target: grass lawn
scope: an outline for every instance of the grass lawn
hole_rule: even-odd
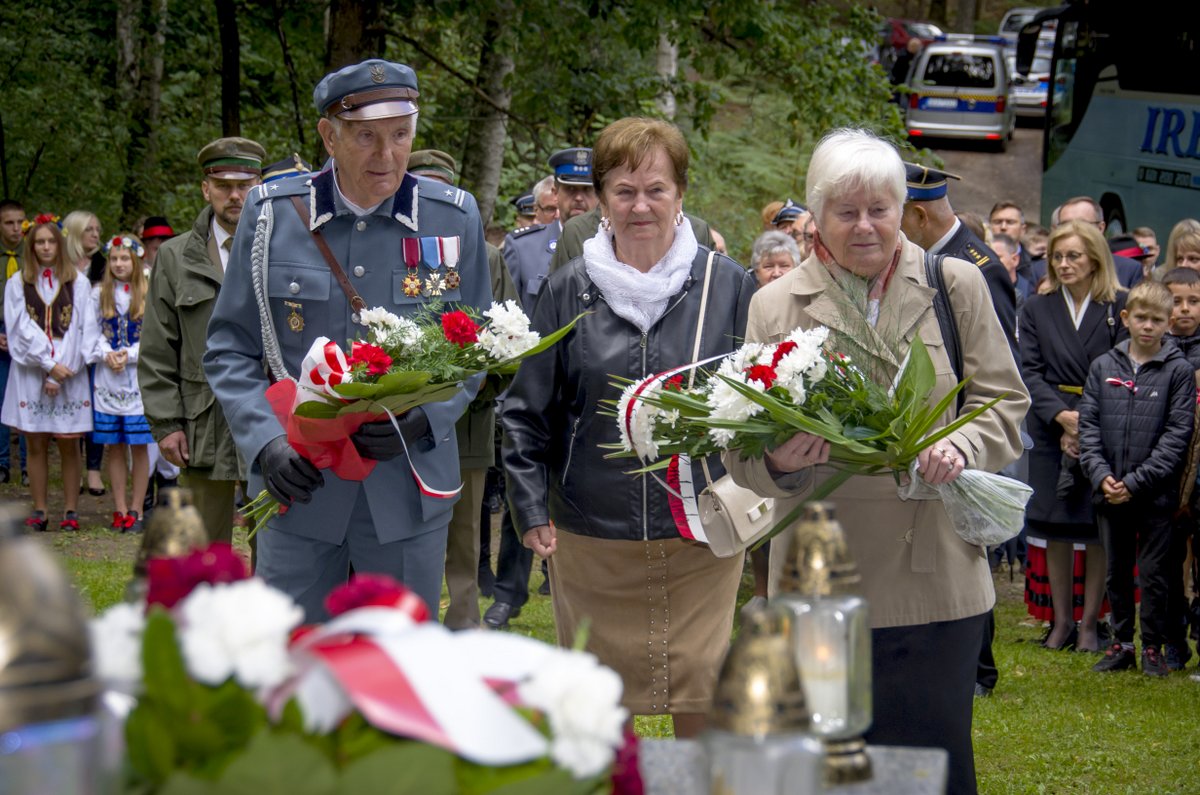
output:
[[[1153,680],[1134,671],[1099,675],[1088,670],[1097,658],[1091,654],[1047,651],[1037,644],[1042,628],[1026,624],[1020,576],[1011,584],[1003,571],[995,577],[999,599],[995,652],[1001,678],[993,697],[975,701],[974,740],[981,793],[1200,793],[1200,685],[1177,673],[1164,680]],[[136,537],[115,535],[98,523],[104,518],[98,505],[94,521],[85,521],[85,530],[71,535],[53,531],[40,538],[61,557],[87,603],[98,611],[121,599],[138,541]],[[551,642],[555,638],[550,599],[534,593],[542,578],[536,566],[531,579],[531,599],[510,630]],[[636,728],[643,736],[670,736],[669,723],[663,718],[639,718]],[[746,575],[739,602],[750,598],[750,580]],[[17,490],[7,485],[0,494],[15,499]],[[482,611],[491,600],[481,600]]]

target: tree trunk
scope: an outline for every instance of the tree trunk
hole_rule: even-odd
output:
[[[961,32],[974,34],[977,0],[958,0],[958,17],[956,26]]]
[[[2,187],[2,195],[6,197],[13,197],[10,189],[4,131],[3,118],[0,114],[0,187]]]
[[[512,94],[511,88],[505,86],[505,80],[514,70],[513,58],[504,50],[505,32],[515,13],[510,3],[501,3],[494,7],[492,15],[485,22],[476,85],[480,93],[488,98],[476,96],[473,116],[482,120],[469,126],[461,170],[461,182],[463,187],[475,195],[484,227],[491,221],[497,197],[507,131],[507,111],[511,104]]]
[[[161,193],[154,176],[159,173],[158,146],[165,44],[168,20],[168,0],[151,0],[148,10],[140,0],[122,0],[118,10],[119,61],[118,66],[119,91],[128,124],[129,141],[126,150],[126,171],[121,208],[122,225],[130,229],[138,217],[158,208],[151,205],[150,198]],[[134,12],[125,19],[124,11]],[[128,84],[123,82],[125,74],[129,76]]]
[[[235,0],[215,0],[221,51],[221,102],[222,134],[227,137],[240,135],[240,41]]]
[[[115,23],[117,49],[116,78],[117,103],[120,111],[117,117],[125,120],[128,139],[125,148],[125,164],[121,206],[121,225],[123,229],[141,204],[142,188],[137,167],[147,123],[140,112],[138,99],[140,76],[139,58],[142,34],[141,21],[143,4],[141,0],[118,0]]]
[[[940,26],[944,27],[948,26],[948,17],[947,0],[931,0],[929,14],[929,19]]]
[[[386,46],[380,0],[331,0],[329,9],[327,39],[326,67],[329,72],[366,59],[382,57]]]
[[[297,135],[298,151],[305,151],[305,131],[304,119],[301,108],[297,74],[283,26],[279,0],[272,0],[272,15],[277,37],[280,43],[282,59],[288,75]]]
[[[657,50],[656,67],[657,74],[663,82],[663,87],[656,101],[660,112],[665,118],[673,120],[676,113],[676,101],[671,83],[677,75],[678,53],[678,47],[663,33],[659,38]]]

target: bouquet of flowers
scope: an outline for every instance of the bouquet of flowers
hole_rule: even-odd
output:
[[[500,392],[515,373],[523,359],[549,349],[573,328],[575,320],[545,337],[530,329],[530,320],[511,299],[484,310],[482,320],[463,309],[443,313],[439,305],[432,305],[411,319],[378,307],[362,311],[360,320],[366,327],[366,337],[351,341],[348,353],[327,337],[317,337],[303,360],[298,380],[279,380],[266,390],[267,399],[284,428],[291,446],[319,469],[329,469],[345,480],[363,480],[374,468],[376,461],[362,458],[349,438],[362,424],[387,418],[398,428],[396,417],[418,406],[451,398],[471,377],[482,374],[491,382],[491,391]],[[264,490],[243,511],[254,523],[255,530],[283,508]],[[453,498],[459,490],[446,492],[428,487],[414,468],[413,474],[424,493]]]
[[[816,435],[831,443],[830,463],[837,471],[814,490],[809,499],[825,499],[852,476],[892,473],[899,483],[901,473],[915,474],[917,453],[985,413],[1002,398],[998,397],[934,431],[935,424],[967,385],[965,379],[935,404],[930,400],[936,376],[927,348],[918,336],[889,389],[870,379],[846,354],[827,351],[828,329],[821,327],[796,330],[778,344],[747,343],[731,354],[626,383],[615,410],[622,440],[615,455],[639,457],[646,466],[640,472],[668,469],[668,483],[680,482],[670,474],[693,458],[734,450],[746,457],[759,457],[801,431]],[[990,473],[968,470],[952,483],[936,487],[961,535],[973,543],[997,543],[995,536],[1019,532],[1030,491],[1027,485]],[[778,533],[800,516],[800,505],[774,525],[767,538]],[[692,380],[689,370],[717,362],[716,370],[703,370]],[[921,496],[911,485],[903,496]]]
[[[552,647],[511,633],[451,632],[427,618],[424,602],[389,577],[361,576],[331,593],[326,605],[334,619],[322,626],[299,627],[303,614],[288,596],[246,575],[244,564],[228,545],[215,545],[182,558],[150,561],[147,603],[115,605],[91,624],[98,673],[107,686],[135,699],[123,722],[127,757],[123,791],[155,794],[285,792],[316,795],[356,792],[410,792],[425,795],[504,792],[563,793],[639,792],[635,739],[622,733],[621,679],[589,654]]]

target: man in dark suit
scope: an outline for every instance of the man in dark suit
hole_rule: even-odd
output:
[[[1036,286],[1031,267],[1032,256],[1022,243],[1027,230],[1027,226],[1022,208],[1012,200],[1003,200],[996,203],[991,210],[988,220],[992,238],[1001,234],[1007,235],[1016,241],[1018,258],[1017,273]]]
[[[1051,222],[1053,229],[1069,221],[1076,220],[1096,226],[1103,235],[1106,229],[1102,208],[1093,198],[1085,196],[1078,196],[1067,200],[1052,213]],[[1113,256],[1118,282],[1128,290],[1144,278],[1141,262],[1123,256]],[[1036,283],[1041,281],[1047,270],[1046,261],[1043,259],[1032,262],[1032,267]]]
[[[906,163],[907,198],[901,221],[901,228],[908,239],[932,254],[940,254],[965,260],[978,266],[986,280],[997,316],[1015,359],[1016,355],[1016,299],[1013,283],[998,256],[955,216],[947,196],[949,179],[960,180],[958,176],[924,166]]]

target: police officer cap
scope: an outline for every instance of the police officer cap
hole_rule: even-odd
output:
[[[1152,255],[1142,246],[1137,241],[1132,235],[1125,234],[1116,236],[1108,240],[1108,244],[1111,252],[1114,256],[1120,256],[1133,259],[1143,259]]]
[[[512,200],[511,203],[516,209],[518,216],[532,217],[536,214],[535,207],[535,197],[531,194],[526,194]]]
[[[289,157],[264,167],[262,174],[262,183],[268,183],[275,180],[302,174],[307,174],[311,172],[311,168],[298,154],[294,153]]]
[[[262,171],[262,163],[266,155],[264,148],[254,140],[238,137],[228,137],[218,139],[204,146],[196,156],[205,176],[223,179],[244,180],[260,177]]]
[[[548,161],[557,182],[571,184],[592,185],[592,150],[588,148],[570,148],[553,153]]]
[[[946,196],[948,189],[948,179],[960,180],[960,176],[929,167],[905,162],[907,197],[907,201],[932,201]]]
[[[803,214],[807,213],[807,209],[802,205],[794,203],[792,199],[788,198],[785,203],[776,214],[772,220],[772,225],[778,225],[787,222],[794,221]]]
[[[433,149],[413,151],[408,158],[407,171],[415,174],[434,178],[452,184],[457,180],[457,165],[455,159],[447,153]]]
[[[317,85],[313,94],[314,104],[323,115],[357,121],[406,116],[418,113],[416,101],[419,95],[414,71],[406,65],[377,59],[371,59],[341,69],[325,76]]]
[[[142,233],[140,236],[143,241],[161,238],[170,238],[176,235],[166,218],[162,216],[150,216],[145,219]]]

